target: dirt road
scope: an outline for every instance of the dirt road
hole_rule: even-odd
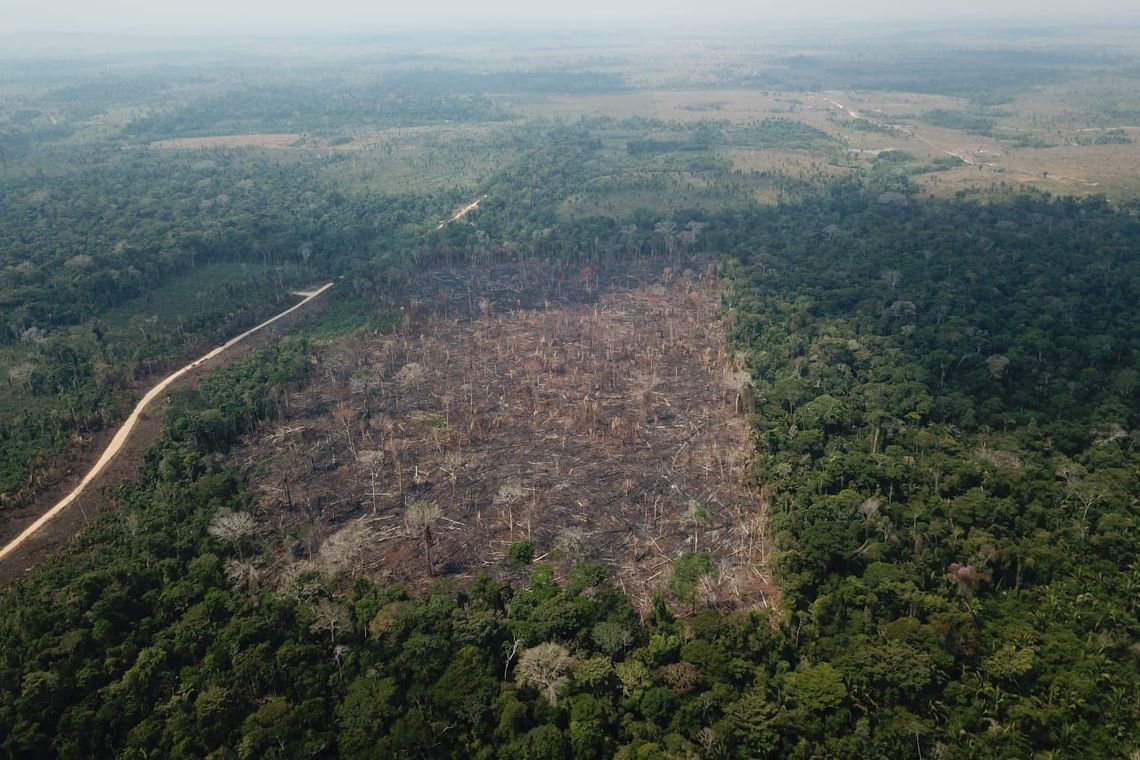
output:
[[[203,356],[169,375],[143,396],[99,458],[74,489],[33,522],[0,550],[0,561],[21,546],[46,524],[73,503],[90,483],[97,477],[119,452],[127,441],[147,406],[174,382],[184,375],[223,353],[231,347],[299,309],[332,287],[334,283],[328,283],[315,290],[297,293],[306,297],[302,301],[221,345]]]
[[[490,196],[483,195],[464,207],[457,211],[453,216],[448,219],[440,221],[436,229],[440,229],[452,222],[456,221],[477,208],[482,201]]]

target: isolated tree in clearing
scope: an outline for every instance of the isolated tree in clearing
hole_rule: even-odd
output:
[[[426,562],[429,574],[435,573],[431,553],[431,544],[432,540],[431,527],[441,516],[440,507],[435,502],[426,500],[416,500],[408,503],[405,513],[405,525],[410,536],[417,536],[422,540]]]

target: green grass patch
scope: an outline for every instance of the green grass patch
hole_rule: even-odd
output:
[[[948,109],[934,109],[923,114],[922,119],[929,124],[938,127],[965,131],[969,133],[986,136],[992,133],[996,123],[991,116],[977,112]]]

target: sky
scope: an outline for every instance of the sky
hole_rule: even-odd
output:
[[[367,32],[468,28],[580,28],[602,26],[724,26],[861,21],[926,22],[950,18],[984,23],[997,21],[1050,22],[1064,21],[1091,22],[1115,21],[1134,0],[909,0],[598,0],[317,0],[0,0],[0,34],[24,32],[154,34],[234,33]],[[1140,20],[1139,8],[1129,11],[1132,21]]]

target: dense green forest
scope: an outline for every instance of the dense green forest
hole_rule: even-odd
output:
[[[1113,209],[1101,202],[1025,197],[1009,204],[920,203],[844,188],[790,214],[765,212],[710,227],[720,249],[734,251],[736,336],[749,347],[758,404],[754,414],[760,481],[772,483],[782,553],[779,566],[803,657],[836,665],[854,702],[879,715],[881,728],[949,741],[962,756],[1023,756],[1043,751],[1105,757],[1125,753],[1137,740],[1137,531],[1140,461],[1136,450],[1138,353],[1135,306],[1140,274],[1133,246],[1140,229],[1136,207]]]
[[[734,288],[724,307],[753,377],[756,476],[774,507],[785,610],[725,612],[658,600],[651,615],[640,617],[599,566],[581,565],[560,585],[541,563],[518,588],[487,579],[463,589],[442,578],[425,598],[356,578],[309,573],[275,586],[259,582],[258,544],[242,527],[245,476],[219,456],[276,409],[282,391],[302,378],[321,349],[302,340],[285,342],[219,374],[172,406],[166,436],[152,450],[138,483],[115,495],[121,506],[81,537],[71,553],[8,591],[3,606],[0,717],[8,756],[99,756],[637,758],[674,757],[1118,757],[1136,748],[1140,663],[1136,556],[1140,537],[1138,419],[1137,208],[1038,196],[1001,204],[923,201],[861,184],[843,184],[801,203],[703,217],[702,245],[723,253]],[[680,600],[708,563],[690,554],[675,567],[670,599]],[[596,223],[566,226],[567,239],[613,228]]]

